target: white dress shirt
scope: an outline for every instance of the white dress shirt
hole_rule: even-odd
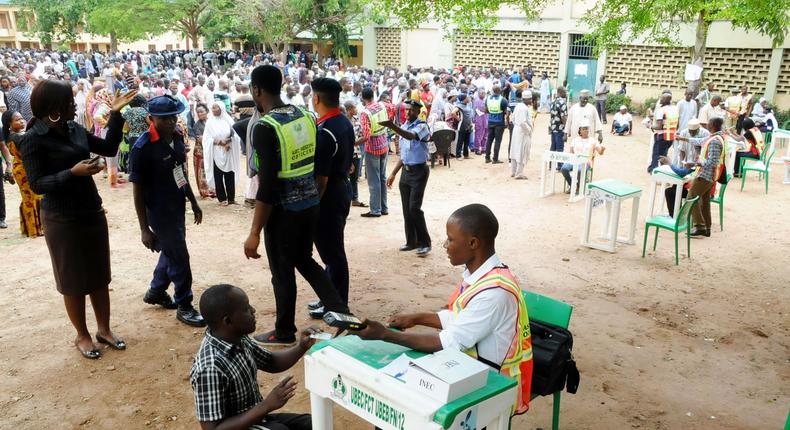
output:
[[[492,288],[479,293],[470,300],[465,308],[455,315],[449,310],[443,310],[438,313],[442,326],[442,330],[439,334],[443,349],[454,349],[462,351],[477,347],[478,355],[484,359],[501,365],[505,358],[515,335],[515,326],[518,316],[518,304],[511,293],[501,288]],[[493,255],[472,274],[465,270],[463,276],[465,285],[471,286],[494,268],[503,265],[497,255]]]

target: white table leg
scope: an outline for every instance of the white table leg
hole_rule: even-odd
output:
[[[651,181],[650,191],[649,196],[649,202],[648,219],[654,216],[654,214],[656,187],[660,185],[659,184]]]
[[[575,165],[571,172],[571,187],[568,201],[573,202],[577,194],[576,190],[578,186],[578,178],[579,166]]]
[[[611,218],[611,224],[609,228],[611,252],[615,252],[618,234],[619,222],[619,217],[621,205],[621,200],[619,199],[610,204],[612,213]]]
[[[592,196],[587,195],[585,199],[585,214],[583,231],[582,240],[582,245],[587,245],[590,243],[589,241],[591,221],[592,205]]]
[[[611,217],[612,207],[612,202],[606,199],[604,204],[605,208],[605,217],[604,221],[602,225],[601,233],[600,237],[608,240],[609,237]]]
[[[546,196],[545,189],[545,182],[547,170],[550,169],[551,163],[544,160],[542,164],[542,167],[540,183],[540,197],[544,197]]]
[[[638,213],[640,201],[640,196],[637,196],[632,199],[632,208],[630,228],[629,235],[629,243],[634,245],[635,241],[635,237],[636,227],[638,217]]]
[[[332,411],[333,403],[329,398],[324,398],[312,393],[310,394],[312,427],[315,430],[333,430],[333,409]]]
[[[494,430],[508,430],[509,426],[509,422],[510,418],[509,413],[504,413],[500,415],[486,427],[489,429]]]
[[[674,214],[673,218],[676,218],[679,214],[682,199],[683,185],[678,184],[674,185],[676,186],[674,197],[673,208],[674,208],[673,213]]]

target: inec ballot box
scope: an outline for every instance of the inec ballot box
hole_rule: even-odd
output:
[[[485,386],[490,368],[486,365],[459,351],[453,350],[443,350],[436,353],[412,360],[403,378],[407,386],[434,399],[447,403],[451,402],[462,396]]]
[[[508,430],[510,413],[516,397],[517,382],[494,371],[462,353],[445,352],[438,354],[428,355],[397,345],[380,341],[368,341],[349,335],[316,344],[305,356],[305,386],[311,394],[312,429],[317,430],[333,430],[333,405],[337,404],[362,419],[384,430],[471,430],[485,427],[489,430]]]

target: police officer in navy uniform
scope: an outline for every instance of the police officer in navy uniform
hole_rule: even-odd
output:
[[[168,309],[177,309],[176,318],[187,325],[198,327],[206,326],[203,318],[192,305],[192,276],[185,236],[185,197],[190,201],[196,225],[202,222],[202,212],[187,179],[185,167],[186,160],[184,134],[176,125],[178,116],[187,108],[181,101],[167,95],[151,99],[147,104],[152,126],[134,144],[130,152],[130,180],[133,184],[134,203],[144,246],[154,252],[161,252],[149,289],[144,298],[145,303],[161,306]],[[166,290],[170,283],[174,284],[175,298],[171,299]]]
[[[317,121],[317,143],[315,159],[315,175],[321,197],[320,204],[320,212],[315,240],[316,248],[326,268],[326,272],[344,304],[348,305],[349,283],[349,269],[344,244],[344,232],[351,205],[351,185],[348,178],[354,150],[355,137],[353,125],[346,116],[342,114],[339,104],[339,95],[342,90],[340,83],[332,78],[319,78],[312,81],[313,105],[319,117]],[[323,317],[324,309],[318,301],[308,305],[311,317],[318,318]]]
[[[262,116],[252,131],[252,145],[255,151],[254,162],[258,171],[259,185],[250,233],[244,244],[245,255],[249,258],[259,258],[260,231],[264,230],[264,240],[276,302],[276,315],[275,329],[255,336],[256,341],[270,345],[290,345],[296,343],[295,309],[297,292],[295,270],[299,271],[310,284],[327,311],[347,313],[348,308],[341,299],[324,270],[312,257],[313,242],[319,215],[320,194],[315,175],[316,125],[312,115],[298,107],[286,104],[281,100],[282,72],[274,66],[264,65],[255,68],[251,74],[251,93]]]

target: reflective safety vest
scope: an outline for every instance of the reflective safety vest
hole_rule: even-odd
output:
[[[280,145],[281,165],[280,170],[277,175],[279,179],[296,179],[314,174],[314,160],[316,145],[316,126],[311,116],[304,109],[294,106],[295,111],[293,115],[279,115],[275,116],[269,113],[262,117],[259,121],[272,127],[276,134]],[[256,155],[256,166],[259,170],[259,156]]]
[[[731,96],[726,99],[727,111],[731,116],[738,116],[741,108],[742,102],[743,101],[741,95]]]
[[[715,139],[719,141],[722,147],[720,154],[720,159],[713,180],[714,183],[718,180],[725,166],[726,152],[726,147],[724,138],[719,134],[714,134],[705,140],[702,145],[699,156],[699,163],[703,165],[708,158],[710,142]],[[694,179],[698,177],[702,167],[698,166],[695,170],[693,175]]]
[[[370,122],[370,130],[371,136],[381,136],[386,134],[386,128],[378,123],[389,119],[387,112],[385,108],[379,104],[378,106],[380,110],[374,112],[370,110],[365,109],[365,114],[367,115]]]
[[[663,139],[667,141],[671,141],[675,140],[676,135],[678,131],[679,121],[679,111],[677,107],[678,106],[669,105],[662,107],[664,113],[663,126]]]
[[[765,148],[765,144],[763,135],[761,131],[756,127],[749,130],[755,138],[755,142],[754,146],[755,146],[757,151],[756,155],[761,156]],[[752,153],[754,148],[748,148]],[[750,144],[751,146],[751,141]]]
[[[502,114],[501,101],[501,96],[489,96],[486,102],[486,106],[489,114]]]
[[[456,317],[477,294],[490,289],[499,288],[504,290],[511,294],[518,304],[517,320],[514,325],[514,330],[512,342],[503,363],[493,363],[478,356],[476,347],[465,352],[471,356],[493,367],[497,366],[500,374],[515,379],[518,383],[516,400],[511,415],[521,414],[528,411],[531,392],[531,386],[533,366],[531,337],[527,309],[521,290],[512,272],[506,267],[498,267],[491,270],[474,284],[470,286],[460,285],[450,298],[448,307]],[[490,317],[495,318],[495,314]]]

